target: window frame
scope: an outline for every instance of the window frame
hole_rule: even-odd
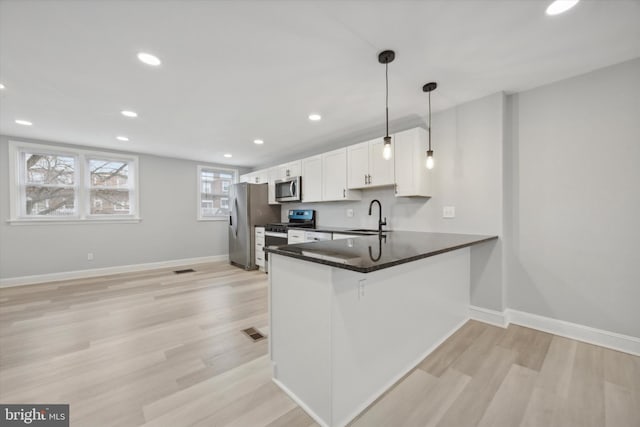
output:
[[[239,173],[237,169],[213,166],[199,165],[197,167],[197,221],[228,221],[228,215],[206,216],[202,215],[202,176],[202,171],[222,171],[231,173],[233,177],[230,186],[238,182]]]
[[[49,145],[9,140],[9,193],[10,209],[8,222],[17,225],[40,224],[68,224],[94,222],[99,223],[123,223],[140,222],[139,183],[138,156],[61,146]],[[77,160],[74,187],[77,210],[76,214],[72,216],[48,217],[44,216],[40,217],[26,215],[23,210],[26,196],[26,186],[22,176],[24,169],[22,162],[24,152],[33,152],[42,154],[71,156]],[[130,214],[91,214],[90,197],[91,184],[90,179],[89,161],[95,158],[114,161],[126,161],[129,166],[129,170]]]

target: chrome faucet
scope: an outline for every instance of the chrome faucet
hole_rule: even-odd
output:
[[[374,203],[377,203],[379,207],[378,233],[382,233],[382,227],[383,225],[387,225],[386,218],[385,216],[384,221],[382,219],[382,209],[380,201],[376,199],[375,199],[370,202],[368,215],[369,213],[370,217],[372,214],[372,207]]]

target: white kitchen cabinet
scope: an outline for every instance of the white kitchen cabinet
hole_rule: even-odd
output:
[[[369,166],[369,142],[364,142],[347,147],[348,155],[348,188],[366,188],[368,184]]]
[[[385,160],[383,156],[384,143],[383,138],[378,138],[369,142],[369,186],[374,187],[379,186],[394,185],[394,159]]]
[[[340,233],[336,233],[334,232],[332,236],[332,240],[351,239],[361,237],[363,236],[361,235],[346,234]]]
[[[268,183],[268,170],[260,170],[245,174],[240,176],[240,182],[246,182],[256,184]]]
[[[299,160],[279,165],[274,168],[275,170],[276,179],[284,179],[299,176],[301,175],[301,161]]]
[[[393,137],[393,141],[392,146],[394,150],[395,174],[395,195],[398,197],[432,197],[433,180],[432,171],[428,170],[425,165],[428,140],[428,135],[426,130],[422,128],[416,128],[397,133]]]
[[[259,270],[265,270],[265,254],[264,250],[265,240],[265,227],[255,227],[255,261],[256,265],[261,269]]]
[[[287,243],[290,244],[304,243],[306,241],[305,238],[305,232],[303,229],[295,230],[291,230],[291,229],[287,231],[288,237]]]
[[[328,232],[309,231],[305,231],[305,242],[312,242],[321,241],[332,240],[332,233]]]
[[[317,202],[322,201],[322,181],[323,177],[322,172],[322,155],[318,155],[301,160],[302,172],[302,202]]]
[[[254,183],[259,184],[267,183],[269,177],[268,170],[264,169],[266,170],[260,170],[252,173],[256,176],[255,177]]]
[[[357,190],[350,190],[347,185],[347,147],[322,154],[322,201],[329,201],[352,200],[361,200],[361,192]]]
[[[373,140],[353,145],[348,147],[348,164],[349,168],[348,181],[348,188],[353,188],[357,189],[393,185],[394,183],[394,163],[393,159],[385,160],[382,155],[384,144],[383,138],[377,138]]]
[[[274,167],[268,170],[268,202],[270,205],[275,204],[279,204],[275,198],[275,181],[279,179],[279,172],[278,167]]]

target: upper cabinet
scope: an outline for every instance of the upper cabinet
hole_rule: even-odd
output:
[[[377,139],[357,144],[347,147],[349,168],[348,181],[348,188],[355,189],[367,188],[391,185],[394,185],[394,159],[385,160],[382,155],[384,144],[382,137]]]
[[[302,160],[301,163],[302,168],[301,172],[302,180],[302,202],[317,202],[322,201],[322,186],[323,182],[322,165],[322,155],[317,155]]]
[[[422,128],[415,128],[409,130],[397,133],[393,137],[392,146],[394,150],[393,160],[395,164],[395,192],[397,197],[432,197],[432,172],[427,169],[425,165],[428,138],[427,131]]]
[[[239,179],[240,182],[246,182],[250,183],[257,184],[267,183],[269,177],[268,170],[259,170],[261,171],[256,171],[246,174],[240,176]]]
[[[382,137],[372,140],[300,160],[287,163],[267,169],[256,171],[240,176],[240,182],[261,183],[268,183],[269,197],[269,204],[279,204],[275,199],[275,181],[300,176],[302,177],[302,203],[312,202],[353,200],[361,200],[361,189],[395,185],[395,196],[400,197],[432,197],[432,172],[425,168],[425,163],[428,140],[427,130],[420,128],[415,128],[392,135],[392,148],[394,152],[392,159],[386,161],[382,155],[384,144]]]
[[[352,200],[357,200],[361,199],[360,191],[349,190],[347,183],[347,148],[342,148],[321,155],[322,159],[322,201],[329,201]]]
[[[274,171],[273,177],[274,175],[278,179],[285,179],[293,177],[300,176],[301,174],[301,161],[299,160],[277,166],[271,169]]]

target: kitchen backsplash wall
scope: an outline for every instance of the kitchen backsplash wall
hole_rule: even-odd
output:
[[[315,203],[289,203],[283,205],[282,216],[285,221],[288,209],[308,208],[317,210],[318,224],[328,226],[376,228],[378,219],[377,206],[373,208],[372,216],[367,216],[370,200],[379,199],[382,204],[383,214],[387,219],[389,229],[403,230],[487,234],[501,234],[502,214],[502,159],[504,95],[499,93],[435,114],[432,119],[433,128],[432,143],[435,154],[436,165],[433,171],[432,198],[396,198],[392,187],[362,190],[362,201]],[[443,206],[455,206],[456,217],[448,220],[442,217]],[[353,210],[353,218],[347,215],[347,210]]]

